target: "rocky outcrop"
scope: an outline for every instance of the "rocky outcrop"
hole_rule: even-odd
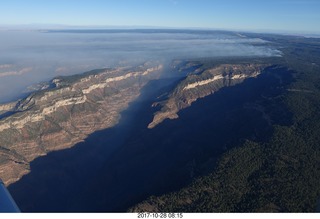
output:
[[[11,102],[13,103],[4,104],[0,104],[0,116],[5,113],[10,112],[8,111],[14,110],[15,106],[16,106],[17,102]]]
[[[154,79],[158,77],[163,65],[153,63],[149,63],[135,68],[121,68],[96,70],[79,75],[64,77],[58,77],[52,80],[50,88],[33,93],[26,98],[16,102],[7,104],[0,105],[0,113],[2,116],[0,122],[0,177],[6,185],[8,185],[18,180],[24,175],[30,171],[29,165],[31,161],[40,156],[46,155],[48,152],[68,148],[83,140],[92,132],[114,126],[118,121],[120,116],[120,112],[126,108],[130,102],[139,96],[140,90],[150,79]],[[10,113],[10,115],[4,116],[6,113]]]
[[[202,98],[214,93],[223,87],[232,86],[242,82],[246,79],[249,78],[257,77],[267,65],[263,64],[224,64],[209,68],[199,74],[200,68],[195,68],[194,73],[186,77],[186,79],[179,83],[175,89],[171,93],[165,101],[154,103],[153,106],[161,105],[161,110],[155,113],[153,120],[148,126],[149,129],[153,128],[159,124],[166,119],[174,119],[178,118],[178,112],[183,109],[188,107],[195,101],[200,98]]]

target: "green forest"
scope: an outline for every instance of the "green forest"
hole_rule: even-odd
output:
[[[189,212],[312,212],[319,211],[320,193],[320,40],[315,38],[281,36],[271,35],[262,35],[262,39],[269,41],[271,45],[278,48],[282,53],[281,64],[291,70],[293,81],[284,88],[282,93],[276,96],[271,102],[275,103],[274,108],[280,104],[285,106],[287,110],[286,114],[291,116],[289,122],[276,123],[272,125],[272,133],[268,139],[246,139],[223,154],[221,158],[217,161],[216,168],[209,174],[198,177],[181,190],[159,196],[153,196],[141,203],[133,207],[128,211]],[[269,111],[276,114],[275,109]],[[247,34],[254,38],[254,34]]]

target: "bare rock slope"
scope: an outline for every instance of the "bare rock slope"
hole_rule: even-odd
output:
[[[99,130],[114,126],[118,121],[120,116],[120,112],[126,108],[130,102],[139,96],[140,90],[150,79],[154,79],[158,77],[162,66],[157,63],[147,63],[141,66],[133,68],[120,68],[96,70],[79,75],[64,77],[58,77],[51,81],[52,87],[47,89],[33,93],[26,98],[12,103],[0,105],[0,149],[0,178],[8,185],[18,180],[30,171],[30,162],[36,158],[45,155],[49,152],[63,149],[71,147],[86,138],[90,133]]]
[[[202,98],[214,93],[224,87],[231,86],[238,84],[249,78],[257,77],[267,65],[265,64],[223,64],[206,69],[200,74],[192,74],[188,76],[185,80],[181,81],[175,89],[169,94],[167,99],[161,102],[157,102],[152,105],[155,106],[161,105],[161,110],[155,113],[153,120],[148,126],[149,129],[153,128],[159,124],[166,119],[174,119],[178,118],[178,112],[183,109],[189,107],[195,101],[200,98]],[[194,70],[195,73],[201,72],[199,68]]]

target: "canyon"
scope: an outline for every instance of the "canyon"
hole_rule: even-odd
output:
[[[284,68],[265,61],[195,61],[179,60],[167,65],[156,63],[150,63],[137,67],[94,70],[83,74],[65,77],[57,77],[49,82],[49,88],[32,93],[28,97],[3,107],[2,115],[10,114],[0,119],[2,125],[8,124],[10,128],[3,127],[1,133],[12,133],[11,140],[17,142],[2,149],[2,178],[7,180],[9,190],[22,210],[27,212],[40,211],[46,212],[59,211],[89,211],[97,212],[122,211],[154,194],[165,193],[180,188],[197,176],[211,171],[217,158],[244,137],[249,139],[264,138],[270,135],[272,125],[282,109],[277,108],[275,113],[266,107],[273,104],[263,98],[272,95],[275,87],[281,88],[285,80]],[[165,115],[175,114],[180,119],[172,120]],[[161,118],[153,128],[149,127],[156,118]]]
[[[112,169],[123,159],[127,161],[129,165],[137,157],[144,156],[152,150],[153,140],[161,136],[168,125],[164,120],[178,118],[184,111],[200,99],[241,83],[250,78],[257,79],[271,65],[264,63],[218,63],[208,66],[204,62],[184,61],[172,61],[171,66],[166,66],[162,63],[146,63],[137,67],[124,67],[95,70],[78,75],[57,77],[48,82],[44,89],[33,92],[25,98],[17,101],[0,106],[2,118],[0,122],[0,176],[11,191],[23,210],[50,209],[50,205],[33,204],[26,202],[25,198],[30,196],[29,191],[39,200],[43,191],[47,197],[52,189],[45,181],[64,176],[68,180],[68,170],[59,170],[59,164],[81,168],[82,172],[71,180],[87,175],[90,179],[84,180],[84,185],[71,181],[68,185],[78,189],[86,199],[94,201],[92,205],[86,205],[88,209],[104,209],[96,200],[104,200],[104,196],[98,198],[90,197],[97,192],[88,190],[81,191],[82,186],[86,185],[90,188],[99,188],[104,187],[104,179],[110,179],[106,184],[113,188],[112,194],[121,190],[114,184],[118,178],[112,174]],[[64,151],[69,148],[77,150],[83,150],[87,152],[69,152],[74,154],[75,158],[67,158],[74,160],[75,164],[70,161],[64,161]],[[114,203],[107,204],[109,210],[123,208],[121,194]],[[129,115],[123,114],[134,103],[140,110],[148,112]],[[78,201],[74,205],[64,208],[55,204],[52,209],[79,209],[83,207],[82,202]],[[147,97],[144,104],[135,103],[141,95],[142,90]],[[100,130],[114,132],[114,134],[97,134],[96,140],[93,134]],[[139,155],[140,147],[149,147],[147,151]],[[92,186],[90,178],[99,179]],[[31,184],[37,184],[36,188],[27,188]],[[126,179],[126,170],[120,175]],[[70,201],[76,198],[69,194]],[[162,167],[172,165],[170,161]],[[41,167],[50,168],[43,172]],[[56,190],[63,189],[62,183]],[[131,186],[142,184],[132,182]],[[122,158],[134,154],[134,157]],[[183,170],[181,177],[186,177]],[[124,126],[131,127],[127,131]],[[136,190],[144,193],[149,191]],[[127,188],[125,184],[121,191]],[[96,161],[89,161],[95,157]],[[130,121],[125,120],[132,116]],[[160,185],[155,183],[154,188]],[[216,153],[221,153],[219,148]],[[135,160],[132,167],[136,165]],[[57,154],[53,151],[62,153]]]
[[[57,77],[51,80],[45,88],[38,91],[33,92],[25,98],[14,102],[0,105],[0,151],[0,177],[7,186],[17,181],[24,175],[30,172],[30,164],[33,160],[50,152],[69,148],[82,141],[90,134],[96,131],[112,127],[118,122],[122,111],[127,108],[129,103],[133,101],[139,96],[141,88],[151,80],[159,79],[164,64],[154,63],[146,63],[137,67],[122,67],[111,69],[105,69],[95,70],[78,75],[61,77]],[[155,102],[152,106],[161,106],[160,110],[154,114],[153,121],[149,122],[148,129],[154,128],[166,119],[176,119],[180,110],[188,107],[199,98],[202,98],[214,93],[224,87],[233,86],[249,78],[257,77],[267,65],[263,64],[223,64],[201,70],[202,66],[187,62],[181,62],[179,72],[184,71],[189,74],[173,88],[163,101]]]

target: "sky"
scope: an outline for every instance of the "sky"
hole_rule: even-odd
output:
[[[135,26],[158,27],[185,28],[208,28],[217,29],[269,31],[286,31],[316,33],[320,33],[320,0],[53,0],[6,0],[1,2],[0,9],[0,25],[14,25],[45,24],[83,26]]]

